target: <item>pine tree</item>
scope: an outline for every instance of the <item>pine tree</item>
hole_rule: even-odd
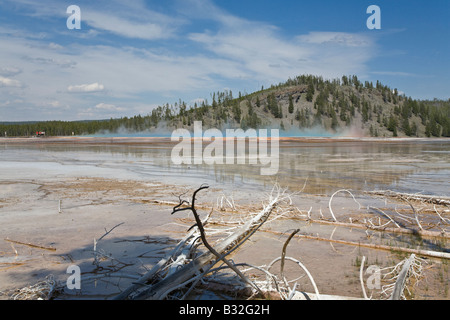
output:
[[[393,132],[394,137],[397,137],[397,121],[395,117],[391,113],[391,115],[388,122],[387,129],[392,132]]]
[[[269,111],[273,114],[275,118],[282,118],[282,111],[280,106],[279,106],[274,93],[273,95],[273,93],[268,96],[268,107]]]
[[[410,136],[412,136],[412,132],[411,127],[409,123],[409,121],[406,117],[405,119],[404,117],[402,127],[405,134],[405,135]]]
[[[413,121],[411,127],[411,136],[417,136],[418,132],[418,128],[416,122]]]
[[[289,105],[288,112],[291,114],[295,113],[294,112],[294,107],[292,95],[289,95]]]
[[[308,86],[306,97],[306,99],[307,101],[312,102],[314,97],[315,91],[314,84],[312,83],[311,82]]]
[[[234,120],[238,123],[240,123],[241,119],[241,110],[239,100],[238,101],[234,101],[233,104],[232,110],[234,115]]]

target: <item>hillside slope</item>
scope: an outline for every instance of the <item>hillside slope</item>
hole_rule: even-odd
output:
[[[0,124],[0,133],[7,132],[8,136],[26,136],[38,131],[46,131],[47,135],[72,135],[93,134],[101,132],[113,133],[122,132],[130,133],[143,132],[157,135],[164,131],[167,135],[176,128],[184,128],[192,130],[195,121],[202,121],[204,128],[216,128],[220,129],[231,128],[278,128],[282,130],[281,135],[288,136],[321,135],[337,135],[387,137],[450,137],[450,101],[435,100],[431,101],[414,100],[379,82],[375,84],[369,82],[361,83],[356,76],[344,76],[340,79],[328,80],[310,75],[304,75],[250,94],[239,93],[237,98],[229,91],[213,93],[211,103],[205,101],[200,104],[189,105],[181,100],[173,105],[166,104],[155,109],[148,115],[98,121],[84,121],[68,122],[58,121],[17,124]]]
[[[399,94],[397,90],[385,86],[378,82],[375,86],[367,81],[364,85],[355,76],[329,81],[315,76],[300,76],[293,80],[254,93],[233,98],[230,92],[214,94],[212,105],[195,106],[187,111],[182,104],[180,111],[173,117],[165,119],[170,128],[192,128],[193,121],[203,121],[204,126],[220,128],[227,127],[247,129],[248,128],[279,128],[284,131],[284,135],[334,135],[332,134],[383,137],[401,136],[420,137],[441,136],[450,137],[450,101],[418,101]],[[166,106],[160,110],[160,117],[169,111]]]

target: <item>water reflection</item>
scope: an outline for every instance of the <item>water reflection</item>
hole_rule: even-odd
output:
[[[92,167],[126,171],[143,179],[151,179],[170,182],[195,183],[205,182],[214,185],[223,185],[232,188],[270,186],[276,181],[293,190],[301,190],[307,180],[305,192],[319,194],[329,194],[340,188],[359,190],[390,189],[401,192],[418,192],[448,196],[450,192],[450,141],[446,140],[429,142],[425,141],[393,142],[359,141],[316,141],[290,140],[280,142],[280,155],[279,170],[277,176],[260,176],[260,165],[239,164],[227,165],[173,165],[170,155],[173,145],[168,139],[150,143],[118,144],[113,143],[101,144],[51,144],[3,145],[0,150],[0,162],[18,162],[25,163],[54,162],[67,166],[87,165]]]

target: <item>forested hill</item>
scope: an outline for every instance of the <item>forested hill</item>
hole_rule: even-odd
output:
[[[380,83],[362,82],[355,76],[344,76],[340,79],[329,80],[309,75],[304,75],[250,94],[239,92],[236,98],[231,91],[219,92],[211,94],[210,102],[205,101],[200,104],[189,105],[181,100],[174,104],[166,104],[155,109],[150,114],[97,121],[79,121],[71,122],[59,121],[16,123],[0,123],[1,137],[6,132],[7,136],[29,136],[44,130],[48,136],[87,135],[104,132],[113,133],[140,133],[160,135],[162,130],[167,133],[176,128],[192,129],[194,121],[203,121],[203,128],[255,128],[278,128],[282,130],[281,134],[287,136],[296,136],[316,132],[326,135],[340,134],[379,137],[450,137],[450,101],[435,100],[431,101],[415,100],[410,98],[394,89]]]

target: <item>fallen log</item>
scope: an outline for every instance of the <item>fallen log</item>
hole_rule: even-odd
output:
[[[268,205],[255,216],[240,227],[232,234],[215,246],[214,253],[210,251],[204,253],[194,259],[186,265],[159,281],[151,285],[145,285],[146,281],[156,274],[152,271],[145,275],[137,282],[133,288],[127,290],[115,298],[139,300],[148,299],[155,300],[162,299],[167,296],[170,292],[186,285],[195,280],[197,276],[206,273],[205,270],[209,270],[224,257],[239,247],[265,223],[273,211],[282,199],[279,194],[275,198],[270,201]],[[216,256],[219,254],[221,259]]]
[[[315,236],[300,234],[296,234],[295,237],[311,240],[323,241],[347,245],[362,247],[373,249],[383,250],[388,251],[398,251],[415,254],[415,255],[422,256],[445,259],[450,259],[450,253],[446,252],[442,252],[426,250],[406,248],[402,247],[395,247],[386,245],[365,243],[349,241],[324,238]],[[283,235],[283,233],[275,231],[263,230],[263,231],[278,235]]]
[[[368,194],[384,196],[403,199],[410,200],[414,200],[426,202],[435,204],[446,205],[450,205],[450,197],[440,196],[429,195],[415,194],[402,193],[396,192],[389,190],[379,190],[375,191],[366,191]]]
[[[196,223],[195,225],[198,229],[200,233],[200,236],[204,246],[212,253],[216,256],[218,260],[221,260],[241,278],[245,282],[252,286],[261,294],[263,294],[258,287],[249,279],[244,275],[229,261],[225,257],[220,254],[211,246],[206,238],[205,230],[195,207],[196,195],[201,190],[210,188],[207,186],[203,186],[194,192],[192,199],[191,206],[187,207],[183,207],[186,201],[180,199],[180,203],[173,208],[172,214],[182,211],[189,210],[194,214],[195,219]]]
[[[178,244],[168,255],[168,256],[162,259],[150,270],[136,281],[130,286],[120,293],[120,294],[113,298],[113,300],[122,300],[127,299],[130,294],[141,288],[159,272],[168,262],[176,256],[184,244],[194,237],[196,230],[191,230]]]
[[[5,241],[21,245],[23,245],[34,248],[39,249],[50,251],[56,251],[56,248],[50,247],[46,247],[30,243],[26,243],[9,239],[4,239],[4,241]]]
[[[431,238],[450,238],[450,234],[444,230],[440,231],[422,230],[392,227],[371,225],[367,224],[338,222],[333,221],[313,219],[295,217],[296,220],[305,221],[305,222],[322,224],[338,226],[351,228],[362,229],[366,229],[383,232],[394,233],[406,234],[417,235],[422,237]]]
[[[412,263],[415,258],[415,254],[412,254],[405,262],[400,273],[396,282],[395,283],[394,288],[392,294],[389,299],[390,300],[400,300],[406,283],[408,273]]]

